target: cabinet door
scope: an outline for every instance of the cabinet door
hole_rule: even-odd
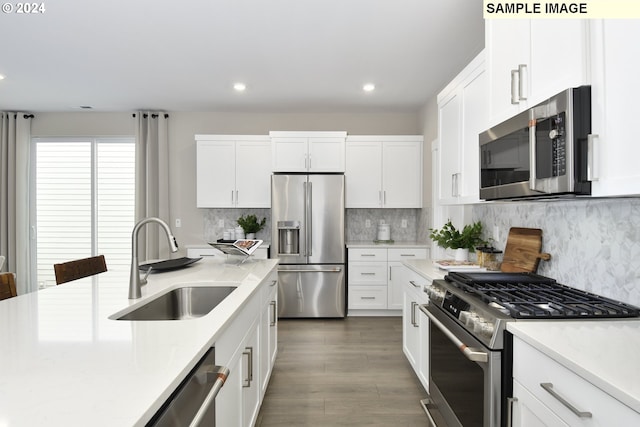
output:
[[[196,182],[196,196],[198,208],[211,208],[234,207],[235,203],[235,143],[232,141],[197,141]]]
[[[594,20],[591,33],[594,50],[592,59],[594,80],[592,87],[592,133],[598,136],[594,137],[592,196],[640,195],[640,169],[637,162],[640,157],[640,146],[637,142],[637,101],[640,97],[640,88],[629,73],[640,68],[640,44],[629,42],[640,38],[640,26],[638,20]]]
[[[459,180],[459,163],[461,131],[461,99],[459,92],[455,92],[448,98],[444,100],[439,106],[438,126],[439,132],[439,148],[438,152],[440,177],[439,175],[438,198],[441,204],[456,204],[458,191],[456,181]]]
[[[382,147],[383,168],[382,172],[383,208],[422,208],[422,143],[417,141],[384,141]]]
[[[402,280],[404,267],[401,261],[391,261],[387,263],[388,274],[387,293],[387,308],[391,310],[403,310],[403,282]]]
[[[479,134],[488,128],[488,84],[483,62],[464,83],[461,89],[462,102],[461,109],[461,146],[458,189],[459,193],[459,201],[464,203],[475,202],[479,200]]]
[[[414,370],[417,371],[419,356],[419,325],[417,322],[419,310],[417,300],[415,287],[407,280],[403,280],[403,351]]]
[[[381,142],[362,142],[358,141],[352,142],[347,141],[346,148],[346,157],[345,180],[346,189],[345,200],[346,208],[380,208],[382,197],[381,191],[382,179],[382,146]]]
[[[489,72],[489,85],[490,101],[489,105],[490,125],[496,124],[514,115],[523,108],[520,103],[527,101],[517,96],[520,88],[518,75],[514,75],[515,81],[512,81],[512,70],[519,70],[520,66],[524,66],[525,79],[521,82],[523,92],[522,97],[527,98],[529,90],[527,76],[530,63],[530,20],[522,19],[492,19],[486,21],[486,38],[485,43],[487,55],[487,68]],[[513,82],[516,99],[512,101],[512,84]],[[558,46],[559,39],[551,46]]]
[[[257,418],[260,400],[260,391],[261,387],[259,371],[259,359],[258,322],[254,323],[246,340],[242,354],[242,396],[243,418],[242,424],[245,426],[254,426]]]
[[[260,333],[259,337],[260,355],[260,394],[261,400],[266,391],[269,381],[277,352],[277,276],[274,276],[269,282],[269,286],[264,289],[265,295],[263,302],[263,306],[260,323]]]
[[[272,160],[273,172],[306,172],[308,167],[307,164],[307,156],[308,152],[307,143],[307,138],[272,138]]]
[[[271,144],[267,141],[240,141],[236,143],[236,207],[265,208],[271,207]]]
[[[349,285],[387,285],[387,262],[349,262],[349,271],[348,273]]]
[[[588,83],[587,76],[587,60],[588,54],[587,21],[576,19],[533,19],[530,23],[531,36],[530,69],[530,95],[527,103],[531,107],[566,89],[579,86]],[[559,48],[557,40],[562,40],[561,45],[568,48]]]
[[[569,425],[564,422],[554,413],[534,396],[517,381],[513,381],[513,394],[516,399],[512,405],[512,427],[560,427]]]
[[[309,138],[308,143],[308,168],[309,172],[345,172],[345,138]]]

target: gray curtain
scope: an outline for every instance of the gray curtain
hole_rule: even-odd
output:
[[[30,217],[29,207],[30,201],[29,183],[30,169],[31,123],[32,115],[18,112],[1,112],[0,117],[0,254],[7,258],[2,270],[16,273],[16,284],[18,295],[37,290],[37,285],[31,279],[30,227],[29,223]]]
[[[161,112],[138,112],[135,116],[137,122],[136,135],[136,195],[135,210],[136,222],[147,217],[157,217],[169,223],[169,172],[168,149],[168,123],[169,115]],[[157,224],[146,224],[139,234],[138,253],[139,260],[169,259],[170,252],[164,232],[161,232]]]

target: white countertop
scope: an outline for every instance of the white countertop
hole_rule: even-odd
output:
[[[372,241],[346,241],[346,248],[392,248],[396,247],[409,248],[428,248],[431,246],[426,243],[421,243],[414,241],[395,241],[392,243],[376,243]]]
[[[610,320],[576,321],[563,320],[538,322],[526,321],[509,323],[506,329],[521,339],[636,411],[640,413],[640,320]]]
[[[214,343],[217,337],[268,274],[277,266],[277,260],[248,260],[241,265],[235,259],[227,263],[213,259],[204,259],[185,269],[149,275],[149,284],[143,286],[141,300],[128,301],[128,273],[109,272],[6,300],[0,302],[0,426],[144,426],[184,377]],[[205,285],[227,285],[235,281],[240,285],[207,316],[183,321],[121,321],[108,319],[112,315],[132,305],[140,305],[159,292],[187,283]]]
[[[433,280],[443,279],[447,272],[441,269],[434,265],[433,260],[408,260],[403,263],[409,268],[428,279]]]

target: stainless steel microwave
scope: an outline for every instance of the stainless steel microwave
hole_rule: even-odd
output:
[[[568,89],[488,130],[479,134],[480,154],[480,198],[486,200],[511,199],[591,195],[591,184],[588,178],[588,167],[591,161],[588,142],[591,131],[591,86],[582,86],[577,88]]]

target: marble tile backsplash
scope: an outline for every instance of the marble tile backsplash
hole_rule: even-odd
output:
[[[382,221],[390,225],[390,236],[393,241],[416,241],[418,228],[421,221],[420,213],[421,209],[346,209],[346,241],[374,241],[377,237],[377,230],[378,224]],[[402,227],[402,220],[406,220],[406,228]],[[367,219],[369,222],[369,227],[367,227]]]
[[[245,208],[246,209],[236,208],[221,208],[219,209],[206,209],[204,216],[204,235],[205,241],[210,242],[222,238],[224,230],[237,227],[237,219],[241,216],[252,214],[256,216],[259,221],[266,217],[266,223],[264,228],[256,234],[256,238],[270,243],[271,237],[271,210],[267,209]],[[220,221],[223,221],[223,226],[220,226]]]
[[[483,204],[474,206],[472,212],[473,221],[482,221],[488,231],[497,225],[499,232],[499,239],[495,246],[504,249],[510,227],[522,227],[539,228],[543,230],[543,252],[551,253],[552,259],[547,262],[541,260],[538,273],[555,279],[561,283],[635,305],[640,306],[640,198],[622,199],[582,199],[572,200]]]

